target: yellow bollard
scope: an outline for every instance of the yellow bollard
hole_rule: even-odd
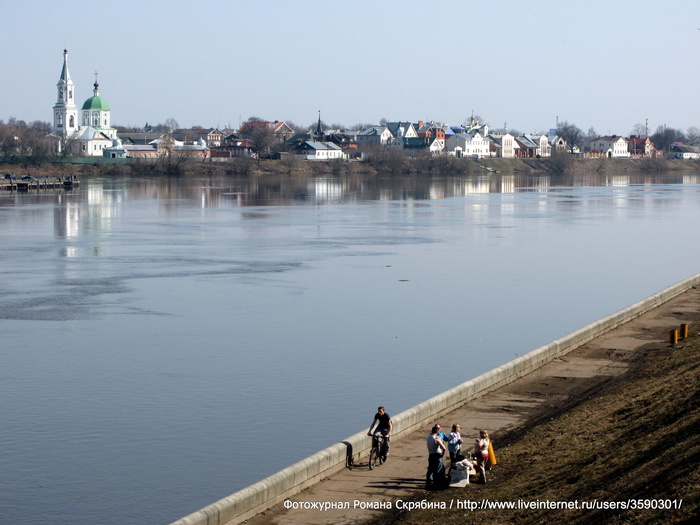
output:
[[[687,338],[689,334],[689,325],[687,324],[681,324],[680,327],[680,338],[683,339]]]
[[[496,465],[497,461],[495,453],[492,445],[489,441],[488,451],[489,457],[487,462],[488,466]]]
[[[678,338],[679,334],[678,330],[674,329],[670,331],[670,345],[674,345],[678,343]]]

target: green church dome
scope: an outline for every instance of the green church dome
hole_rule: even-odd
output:
[[[106,101],[102,97],[95,95],[86,100],[83,106],[82,105],[82,110],[107,111],[109,111],[109,107]]]

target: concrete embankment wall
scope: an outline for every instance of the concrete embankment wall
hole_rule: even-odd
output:
[[[563,355],[608,331],[656,307],[700,283],[700,273],[597,321],[443,393],[392,417],[394,427],[393,440],[398,439],[463,404],[477,398],[542,366],[556,357]],[[173,523],[172,525],[236,525],[286,499],[335,472],[344,469],[348,463],[368,454],[371,441],[364,430],[349,437],[345,441],[335,444],[256,483]]]

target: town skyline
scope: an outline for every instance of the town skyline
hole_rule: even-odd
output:
[[[0,120],[50,121],[63,48],[68,48],[77,101],[88,99],[98,70],[101,92],[112,108],[114,125],[137,127],[173,119],[182,127],[236,128],[251,117],[289,121],[303,128],[315,120],[320,109],[324,123],[352,126],[382,121],[433,120],[459,126],[474,112],[494,129],[505,127],[532,134],[556,127],[557,119],[603,135],[628,135],[637,124],[647,124],[650,134],[663,125],[684,130],[697,125],[699,74],[694,60],[700,39],[700,3],[681,0],[668,10],[651,2],[620,2],[613,6],[596,0],[585,4],[585,9],[544,0],[537,9],[510,1],[494,6],[475,6],[448,0],[436,7],[413,1],[373,3],[361,1],[318,9],[317,2],[228,2],[213,11],[194,11],[190,3],[154,1],[144,5],[128,0],[121,5],[127,16],[100,16],[94,24],[95,6],[110,4],[78,1],[67,10],[46,2],[13,3],[3,7],[10,23],[5,36],[23,44],[7,54],[5,73],[15,81],[0,84]],[[100,40],[100,45],[87,45],[86,31]],[[124,45],[124,35],[130,35],[135,45]],[[43,38],[27,39],[27,33],[36,32]]]

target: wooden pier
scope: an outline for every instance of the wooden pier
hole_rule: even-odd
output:
[[[0,191],[21,191],[56,189],[71,189],[79,186],[79,181],[75,179],[49,177],[45,178],[39,178],[35,180],[24,180],[0,179]]]

